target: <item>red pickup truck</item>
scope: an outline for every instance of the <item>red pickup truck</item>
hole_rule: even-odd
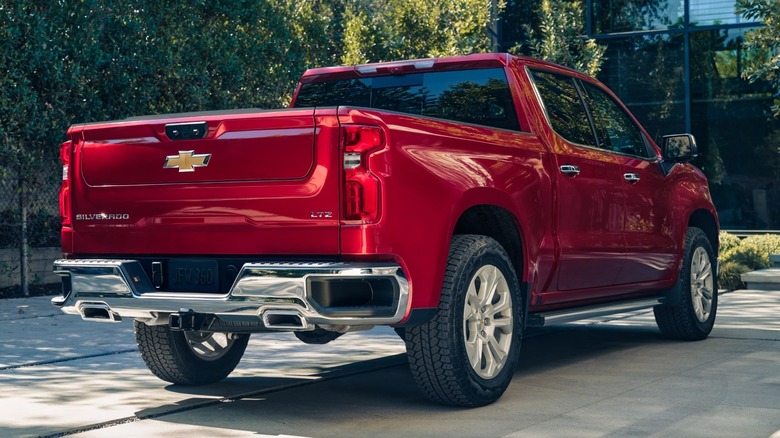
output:
[[[435,402],[474,407],[495,401],[511,382],[525,328],[652,307],[662,335],[691,341],[706,338],[713,326],[717,305],[718,222],[704,174],[688,163],[698,152],[692,135],[665,136],[662,151],[608,88],[583,74],[547,62],[504,54],[479,54],[470,56],[312,69],[303,74],[289,110],[247,110],[166,115],[71,126],[61,150],[63,182],[60,196],[63,258],[54,264],[63,281],[63,294],[52,301],[66,313],[97,321],[133,320],[139,349],[150,370],[161,379],[178,384],[205,384],[225,378],[238,364],[252,332],[291,331],[304,343],[326,343],[345,333],[378,325],[392,325],[405,341],[411,370],[422,391]]]

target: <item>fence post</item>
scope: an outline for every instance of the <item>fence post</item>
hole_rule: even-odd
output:
[[[29,281],[28,277],[29,267],[28,221],[27,206],[25,177],[23,174],[19,176],[18,188],[21,218],[20,259],[20,282],[21,292],[25,297],[29,296]]]

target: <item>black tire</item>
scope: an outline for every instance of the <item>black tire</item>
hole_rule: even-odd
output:
[[[174,384],[193,385],[202,385],[216,382],[225,378],[235,369],[242,357],[249,339],[249,334],[217,334],[194,332],[173,331],[167,326],[150,326],[138,321],[134,321],[134,331],[139,350],[144,361],[151,372],[161,379]]]
[[[404,336],[410,367],[414,378],[423,393],[433,401],[445,404],[469,407],[484,406],[497,400],[509,385],[519,358],[523,327],[523,305],[519,282],[508,256],[502,247],[492,238],[475,235],[457,235],[452,238],[439,309],[432,320],[422,325],[404,328]],[[478,296],[480,290],[493,289],[487,296]],[[481,298],[477,303],[470,298]],[[469,313],[465,313],[468,301]],[[504,352],[503,356],[496,351]]]
[[[662,334],[668,338],[678,340],[701,340],[706,338],[713,328],[716,315],[718,300],[717,267],[717,259],[711,244],[706,235],[701,229],[693,227],[687,230],[683,263],[679,276],[678,283],[675,287],[679,287],[679,298],[667,304],[654,307],[655,320]]]

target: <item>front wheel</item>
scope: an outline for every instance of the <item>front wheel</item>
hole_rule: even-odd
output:
[[[161,379],[175,384],[198,385],[213,383],[222,380],[232,372],[240,361],[247,346],[249,338],[249,334],[212,333],[189,331],[173,331],[167,326],[150,326],[142,322],[134,321],[134,331],[138,347],[142,357],[150,371]]]
[[[714,325],[718,301],[717,276],[717,260],[711,244],[706,235],[701,229],[692,227],[687,231],[682,269],[681,268],[678,281],[679,293],[679,300],[673,304],[669,303],[654,307],[654,314],[658,326],[664,336],[671,339],[686,340],[701,340],[708,336]]]
[[[519,356],[523,325],[523,304],[518,280],[508,256],[502,247],[492,238],[474,235],[453,236],[438,313],[432,320],[422,325],[406,328],[403,333],[412,374],[420,389],[432,400],[440,403],[471,407],[487,405],[497,400],[510,384]]]

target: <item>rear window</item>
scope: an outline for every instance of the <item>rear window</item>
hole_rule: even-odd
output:
[[[294,107],[343,106],[353,106],[373,108],[426,116],[513,130],[520,130],[509,86],[503,68],[434,72],[352,79],[317,83],[303,84]]]

